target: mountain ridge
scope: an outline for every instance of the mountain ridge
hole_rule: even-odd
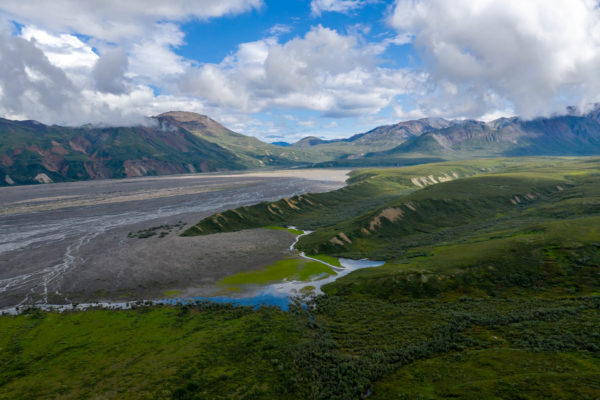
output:
[[[0,118],[0,185],[43,183],[74,180],[99,179],[243,169],[260,167],[272,161],[267,154],[264,160],[238,153],[214,138],[219,134],[244,136],[232,132],[207,116],[191,113],[166,113],[152,118],[156,125],[125,127],[102,127],[87,125],[79,127],[67,127],[43,124],[36,121],[14,121]],[[185,123],[195,123],[194,128],[185,127]],[[279,159],[274,162],[285,163]]]
[[[361,154],[349,152],[333,161],[320,164],[322,166],[345,166],[407,165],[423,157],[452,160],[486,157],[561,155],[563,156],[600,154],[600,113],[593,111],[583,115],[567,115],[525,120],[515,117],[504,117],[488,122],[473,120],[438,120],[439,126],[421,130],[411,135],[392,131],[423,120],[409,121],[393,125],[382,126],[365,133],[352,136],[345,140],[353,143],[339,145],[347,150],[351,149],[350,145],[358,148],[357,139],[363,140],[362,149],[373,147],[372,151],[367,151]],[[316,144],[313,149],[326,148],[331,151],[333,144]],[[393,137],[385,143],[381,138],[387,134],[387,138]]]
[[[34,120],[16,121],[0,118],[0,186],[91,179],[98,179],[245,169],[266,167],[329,166],[355,167],[385,165],[408,165],[435,161],[484,157],[552,155],[587,155],[600,154],[600,110],[595,110],[584,115],[567,115],[525,120],[516,117],[502,118],[487,122],[472,120],[447,120],[439,118],[425,118],[380,126],[344,139],[326,140],[316,137],[308,137],[286,147],[263,142],[256,138],[232,131],[208,116],[184,111],[170,111],[150,118],[153,124],[145,126],[121,127],[95,126],[67,127],[43,124]]]

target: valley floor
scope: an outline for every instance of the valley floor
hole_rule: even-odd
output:
[[[132,310],[95,310],[59,313],[27,308],[21,315],[0,317],[0,398],[99,398],[99,399],[600,399],[600,158],[510,158],[447,162],[392,169],[369,169],[352,172],[346,186],[333,191],[300,195],[225,211],[220,210],[192,226],[172,228],[173,232],[160,239],[160,229],[150,239],[140,239],[154,231],[132,232],[126,240],[141,242],[155,238],[157,243],[180,231],[185,236],[177,239],[202,239],[212,243],[203,252],[229,241],[218,238],[255,237],[255,246],[265,241],[265,249],[289,243],[294,239],[284,227],[291,225],[314,232],[299,239],[297,246],[311,256],[334,263],[335,257],[368,258],[387,262],[379,267],[360,269],[322,287],[325,295],[293,302],[288,312],[275,307],[235,307],[227,304],[200,302],[188,305],[139,306]],[[236,273],[219,281],[242,287],[312,273],[311,267],[290,261],[289,257],[246,273]],[[235,249],[252,253],[258,248]]]
[[[164,293],[173,291],[198,295],[215,294],[215,281],[236,272],[250,270],[272,263],[287,253],[294,236],[285,231],[264,230],[223,234],[208,238],[184,238],[177,234],[203,217],[227,208],[306,193],[332,190],[343,186],[348,170],[322,170],[314,169],[249,172],[236,174],[204,174],[82,182],[0,188],[0,308],[22,304],[80,302],[99,300],[132,300],[164,297]]]

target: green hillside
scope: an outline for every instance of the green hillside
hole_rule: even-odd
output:
[[[532,158],[528,159],[506,158],[500,159],[449,162],[424,164],[409,167],[389,169],[364,169],[353,172],[346,187],[332,192],[298,196],[269,203],[265,202],[256,205],[223,212],[207,218],[188,230],[186,234],[206,234],[252,228],[279,223],[287,223],[304,227],[308,229],[321,228],[337,223],[347,223],[368,210],[377,209],[377,205],[382,205],[433,184],[431,177],[439,184],[439,179],[453,181],[470,176],[519,170],[525,163],[532,166],[543,165],[557,159]]]
[[[598,395],[600,337],[593,328],[600,294],[600,280],[597,269],[600,264],[600,158],[531,158],[527,159],[496,159],[432,164],[396,169],[356,171],[346,188],[322,195],[318,194],[297,198],[238,209],[231,215],[223,212],[216,222],[211,216],[192,229],[236,229],[259,226],[261,219],[317,230],[301,239],[298,246],[308,253],[387,260],[385,266],[360,270],[324,287],[327,296],[318,299],[314,316],[338,353],[358,357],[355,366],[371,391],[372,398],[478,398],[482,392],[486,398],[591,398]],[[355,214],[344,211],[345,218],[337,218],[337,208],[346,199],[357,206]],[[368,196],[370,204],[382,203],[370,211],[361,212]]]

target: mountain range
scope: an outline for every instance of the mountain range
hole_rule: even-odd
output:
[[[347,153],[334,160],[320,164],[324,166],[348,166],[407,165],[415,162],[447,160],[470,159],[483,157],[530,156],[552,155],[557,156],[575,156],[600,154],[600,112],[596,110],[584,115],[570,115],[524,120],[516,117],[510,118],[502,118],[487,122],[468,120],[453,121],[427,118],[378,127],[368,132],[345,139],[318,142],[312,139],[303,139],[291,146],[305,148],[311,143],[310,148],[323,152],[331,152],[334,148],[340,153]]]
[[[85,126],[73,128],[54,125],[50,126],[34,121],[14,121],[0,118],[0,185],[40,183],[75,180],[117,178],[143,176],[246,169],[268,166],[291,166],[303,161],[308,162],[320,161],[304,151],[296,149],[284,149],[232,131],[206,116],[185,112],[168,112],[149,119],[147,126],[121,127],[103,127]]]
[[[123,127],[66,127],[55,125],[45,125],[35,121],[14,121],[0,118],[0,185],[7,185],[202,172],[268,167],[405,165],[433,161],[502,156],[571,155],[585,155],[600,154],[600,109],[584,115],[570,115],[524,120],[517,118],[502,118],[489,122],[427,118],[383,126],[344,139],[326,140],[315,137],[308,137],[289,145],[283,143],[271,144],[232,131],[207,116],[189,112],[169,112],[150,118],[145,126]]]

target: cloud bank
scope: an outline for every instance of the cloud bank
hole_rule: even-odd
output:
[[[527,118],[563,111],[570,105],[585,107],[600,100],[599,82],[600,60],[600,11],[595,0],[505,0],[501,1],[485,0],[397,0],[387,22],[402,36],[409,38],[420,52],[429,78],[417,100],[418,107],[425,114],[479,116],[497,110],[510,110]]]
[[[172,0],[168,1],[158,0],[88,0],[84,1],[62,0],[53,0],[50,5],[47,0],[3,0],[0,9],[10,18],[18,21],[23,24],[41,26],[49,31],[62,32],[75,32],[95,38],[113,42],[119,42],[124,39],[129,40],[149,35],[157,21],[183,21],[195,19],[203,20],[246,12],[263,6],[263,0]]]
[[[157,0],[133,0],[125,2],[116,0],[74,2],[69,0],[55,0],[50,8],[43,0],[21,1],[5,0],[0,5],[0,100],[0,114],[6,118],[34,119],[47,123],[74,125],[86,123],[133,124],[144,122],[144,115],[150,115],[175,107],[202,112],[205,108],[200,101],[184,97],[175,92],[164,95],[155,95],[153,88],[177,87],[176,80],[190,68],[190,62],[175,54],[174,48],[183,44],[184,36],[177,23],[196,19],[201,20],[246,12],[263,6],[262,0],[199,0],[195,1],[173,0],[167,3]],[[19,32],[15,32],[8,20],[16,21],[23,26]]]

